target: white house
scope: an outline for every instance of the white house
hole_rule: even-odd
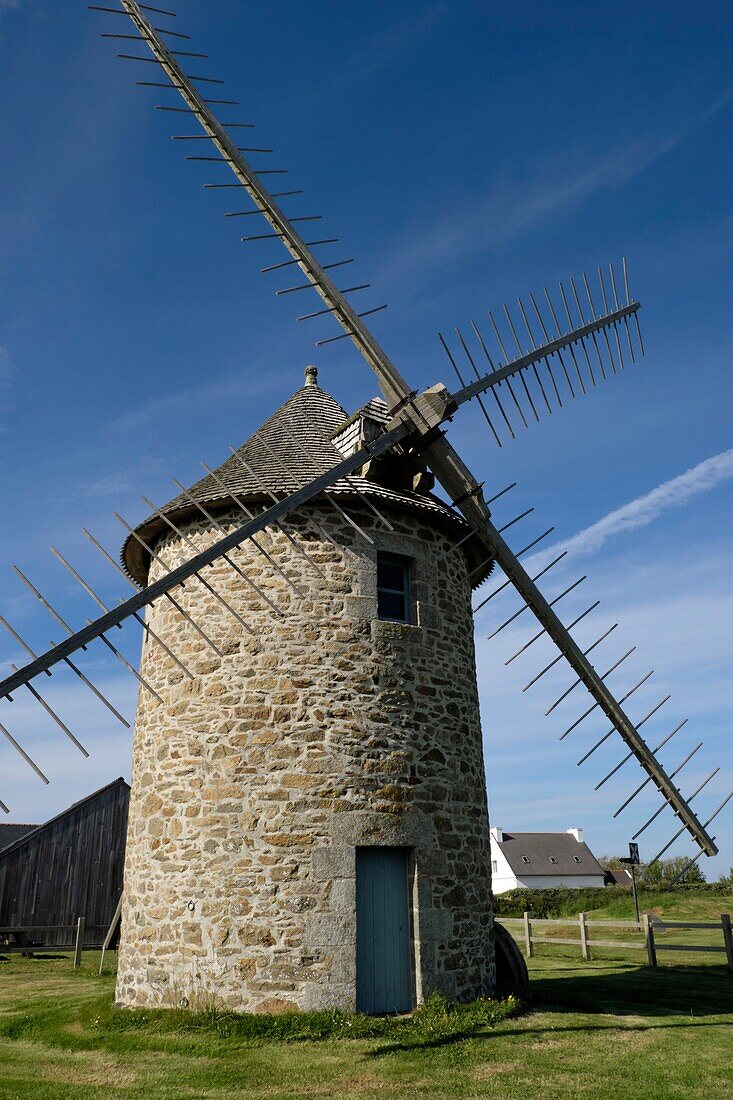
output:
[[[555,887],[604,887],[605,872],[583,839],[583,829],[573,828],[561,833],[546,833],[532,832],[510,833],[496,827],[490,829],[491,840],[492,886],[495,895],[517,888],[541,889]]]

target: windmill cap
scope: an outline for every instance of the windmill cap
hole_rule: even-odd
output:
[[[317,385],[318,371],[317,367],[313,365],[308,365],[305,369],[305,385],[310,386]]]
[[[270,506],[273,494],[288,496],[320,475],[328,473],[345,458],[334,442],[334,438],[355,422],[358,416],[350,418],[342,406],[315,382],[316,368],[310,365],[306,374],[307,381],[224,463],[159,510],[178,524],[200,516],[196,501],[206,509],[228,511],[240,501]],[[443,501],[427,492],[415,492],[383,484],[366,476],[352,474],[349,478],[332,482],[329,492],[359,499],[376,495],[383,504],[402,510],[418,510],[426,520],[466,534],[466,522]],[[126,571],[143,586],[147,583],[150,556],[141,543],[154,548],[159,536],[167,535],[166,524],[160,515],[152,515],[135,528],[141,544],[130,534],[123,547],[122,560]],[[484,580],[491,570],[485,566],[485,551],[475,551],[467,544],[474,586]],[[390,421],[386,403],[374,398],[361,412],[369,419],[384,423]]]

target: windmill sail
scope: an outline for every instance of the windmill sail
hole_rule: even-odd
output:
[[[706,830],[639,733],[637,729],[556,613],[492,523],[488,519],[484,524],[496,561],[514,586],[600,708],[607,716],[616,730],[690,834],[708,855],[716,855],[717,848]]]
[[[576,312],[573,318],[563,282],[559,286],[567,321],[567,329],[562,328],[549,292],[545,287],[546,313],[544,317],[532,293],[533,328],[522,300],[517,300],[526,334],[524,347],[508,307],[502,307],[506,322],[519,355],[512,355],[508,352],[500,329],[491,310],[488,315],[500,353],[499,366],[493,359],[479,325],[472,321],[473,351],[459,328],[455,329],[458,345],[453,351],[441,333],[440,341],[462,388],[452,395],[457,406],[477,399],[497,445],[502,446],[501,431],[504,426],[514,439],[517,414],[526,428],[532,420],[540,421],[538,409],[552,413],[554,404],[563,407],[563,397],[573,399],[606,380],[626,365],[618,329],[623,325],[627,355],[631,363],[636,362],[636,351],[643,356],[644,350],[638,318],[640,303],[630,297],[626,259],[622,263],[626,302],[619,302],[613,265],[609,263],[609,273],[614,292],[614,309],[608,311],[602,270],[597,269],[605,311],[597,317],[588,278],[582,276],[592,319],[586,317],[574,278],[570,279]],[[498,431],[482,398],[491,395],[501,416],[494,413]],[[467,362],[476,379],[467,383],[459,365],[460,360],[465,372]],[[491,371],[482,373],[477,361],[488,363]],[[617,351],[614,355],[610,337],[616,336]],[[538,346],[535,338],[541,330],[544,341]],[[557,335],[552,337],[547,326],[555,328]],[[525,349],[528,338],[530,350]]]
[[[371,309],[360,315],[346,298],[347,291],[339,289],[313,251],[296,230],[292,219],[283,212],[261,180],[262,170],[256,171],[245,158],[242,151],[217,119],[208,102],[195,86],[196,78],[187,76],[159,32],[145,16],[143,6],[132,0],[121,0],[122,5],[170,82],[170,86],[179,91],[189,110],[209,138],[222,161],[229,165],[239,184],[249,196],[270,227],[269,236],[280,239],[294,261],[323,300],[326,308],[318,313],[330,314],[336,319],[377,375],[388,403],[393,405],[400,401],[408,387],[361,318],[375,310]],[[258,234],[246,239],[264,239]],[[302,320],[318,314],[303,315]]]

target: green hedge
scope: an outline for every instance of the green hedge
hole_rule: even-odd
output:
[[[494,897],[494,913],[500,917],[521,917],[525,910],[538,919],[569,916],[603,907],[615,899],[631,894],[631,887],[612,886],[583,889],[567,888],[532,889],[520,888]],[[639,887],[639,905],[644,908],[646,897],[657,898],[661,895],[674,896],[718,896],[731,894],[730,884],[722,882],[700,883],[670,887]]]

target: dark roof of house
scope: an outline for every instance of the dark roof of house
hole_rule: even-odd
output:
[[[30,832],[38,828],[38,824],[4,823],[0,823],[0,851],[12,844],[23,837]]]
[[[618,885],[627,886],[631,884],[631,875],[629,871],[625,869],[606,869],[605,873],[608,881],[613,884]]]
[[[512,833],[504,832],[499,846],[514,872],[521,873],[522,877],[556,875],[596,875],[603,876],[605,872],[586,843],[579,843],[571,833],[544,833],[534,832]],[[558,863],[550,862],[551,855]],[[528,864],[522,857],[528,857]],[[574,858],[579,856],[580,864]]]
[[[0,859],[28,842],[38,834],[50,826],[54,825],[65,817],[72,814],[84,805],[92,802],[105,793],[115,787],[122,785],[129,791],[129,785],[123,778],[119,777],[71,805],[41,825],[22,826],[26,831],[5,847],[0,849]]]
[[[327,472],[345,457],[334,444],[333,437],[358,416],[350,417],[337,401],[314,381],[316,374],[310,367],[309,381],[299,389],[229,458],[215,470],[216,478],[208,474],[188,489],[191,497],[211,511],[232,507],[233,501],[227,494],[229,490],[247,502],[273,503],[269,494],[287,495],[306,485],[319,475]],[[370,480],[352,475],[349,479],[336,482],[329,491],[354,496],[356,489],[367,496],[379,497],[380,503],[403,508],[427,510],[439,522],[468,529],[466,523],[458,513],[432,494],[397,491]],[[131,576],[141,584],[146,584],[150,557],[139,543],[129,536],[122,549],[122,563]],[[202,515],[182,493],[162,507],[161,512],[177,522]],[[158,537],[169,529],[160,517],[153,515],[137,526],[136,531],[145,543],[153,545]],[[386,404],[379,398],[370,401],[363,411],[366,416],[383,424],[389,420]],[[475,587],[489,575],[491,568],[485,565],[473,581]],[[466,545],[472,567],[481,562],[478,552]]]

